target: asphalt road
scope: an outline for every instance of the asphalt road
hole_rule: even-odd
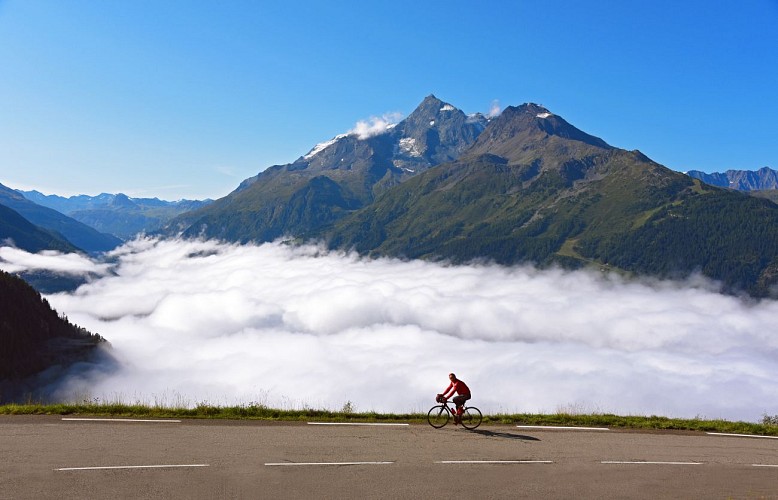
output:
[[[514,426],[487,426],[472,432],[450,425],[438,431],[426,425],[394,426],[336,426],[238,421],[133,422],[65,420],[54,416],[0,416],[0,499],[127,498],[380,498],[384,499],[433,497],[487,498],[778,498],[778,440],[676,432],[588,431],[525,429]]]

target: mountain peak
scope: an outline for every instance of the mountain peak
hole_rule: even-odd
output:
[[[536,118],[544,119],[556,116],[548,110],[548,109],[541,105],[533,103],[525,103],[519,106],[509,106],[499,115],[509,117],[512,119],[523,118],[529,119]]]
[[[122,193],[117,193],[110,204],[110,205],[114,207],[133,208],[139,208],[135,202],[131,200],[128,196]]]
[[[454,112],[464,114],[462,111],[452,105],[441,100],[432,94],[429,94],[419,105],[406,119],[412,122],[417,121],[431,121],[441,117],[441,113]]]
[[[431,165],[455,159],[466,149],[473,144],[480,133],[484,130],[487,120],[481,115],[473,115],[469,117],[462,111],[454,106],[439,99],[434,95],[430,93],[409,116],[398,125],[397,130],[400,142],[400,150],[413,156],[424,157]]]
[[[529,145],[541,141],[545,141],[552,137],[581,142],[594,147],[605,149],[613,149],[605,141],[581,131],[543,106],[535,103],[526,103],[519,106],[509,106],[497,117],[491,120],[486,129],[479,137],[471,152],[478,154],[489,152],[497,152],[509,159],[514,157],[517,153],[521,155],[527,150]]]
[[[547,114],[551,115],[552,114],[548,109],[543,106],[539,104],[533,103],[525,103],[517,107],[519,111],[530,114]]]

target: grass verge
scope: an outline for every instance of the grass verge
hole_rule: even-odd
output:
[[[190,408],[122,404],[114,403],[85,402],[69,404],[14,404],[0,405],[0,415],[62,415],[79,416],[153,418],[245,419],[276,421],[388,422],[426,423],[425,413],[385,414],[370,412],[354,412],[311,409],[291,410],[274,409],[261,405],[219,406],[202,403]],[[600,427],[655,430],[677,430],[778,436],[778,425],[763,423],[735,422],[723,420],[691,419],[682,419],[657,416],[622,416],[610,414],[576,414],[559,413],[555,414],[502,414],[484,415],[483,424],[516,425],[546,425]]]

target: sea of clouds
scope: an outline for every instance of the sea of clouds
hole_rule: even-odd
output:
[[[759,420],[765,414],[778,414],[778,302],[749,300],[720,294],[715,285],[700,278],[683,282],[629,280],[588,271],[538,270],[529,266],[507,268],[491,264],[455,266],[420,261],[370,260],[313,246],[296,247],[278,243],[259,245],[232,245],[211,241],[145,239],[129,242],[97,262],[81,256],[57,254],[33,255],[16,249],[0,248],[0,268],[9,271],[49,268],[73,274],[88,273],[92,280],[71,293],[46,296],[50,303],[73,322],[107,338],[118,363],[114,370],[72,371],[57,392],[60,399],[90,398],[175,405],[259,403],[282,408],[322,408],[338,410],[348,403],[359,411],[425,411],[448,383],[447,374],[453,371],[473,390],[472,404],[487,412],[588,412]]]

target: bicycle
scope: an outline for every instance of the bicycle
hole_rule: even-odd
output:
[[[455,410],[450,407],[449,400],[442,399],[437,402],[442,403],[432,407],[428,413],[428,423],[433,427],[437,429],[441,428],[447,424],[451,417],[458,418],[463,427],[469,430],[477,428],[482,423],[482,415],[479,409],[475,407],[464,407],[461,415],[456,415]]]

